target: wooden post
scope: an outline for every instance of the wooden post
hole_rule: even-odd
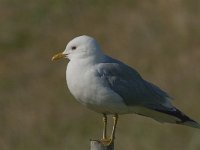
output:
[[[97,140],[90,140],[90,150],[114,150],[114,141],[111,145],[107,146],[105,145],[101,142]]]

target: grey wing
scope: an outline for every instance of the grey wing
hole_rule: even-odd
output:
[[[137,71],[119,61],[116,60],[109,57],[108,56],[107,61],[106,61],[98,65],[98,74],[105,83],[114,91],[121,96],[126,104],[130,106],[139,105],[145,106],[151,108],[151,109],[158,108],[163,109],[168,108],[172,108],[172,106],[170,102],[170,98],[167,93],[151,83],[142,79],[142,78]]]

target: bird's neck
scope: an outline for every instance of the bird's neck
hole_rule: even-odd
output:
[[[79,57],[75,57],[69,61],[74,64],[74,63],[78,64],[82,66],[82,65],[86,66],[84,65],[94,65],[98,63],[102,62],[103,58],[104,60],[104,55],[100,53],[96,55],[90,55],[86,56],[88,55]]]

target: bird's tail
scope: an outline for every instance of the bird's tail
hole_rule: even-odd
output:
[[[180,120],[181,118],[181,121],[176,123],[181,124],[195,128],[199,128],[200,130],[200,124],[187,116],[177,109],[175,110],[179,113],[181,114],[178,116]]]
[[[174,122],[170,122],[173,123],[189,126],[195,128],[196,128],[200,129],[200,124],[195,121],[186,115],[176,108],[175,107],[172,111],[160,110],[155,110],[161,112],[161,113],[165,113],[166,114],[174,117]]]
[[[163,107],[153,107],[147,106],[149,107],[135,107],[133,110],[134,113],[141,115],[155,119],[155,120],[163,123],[165,122],[169,123],[173,123],[183,125],[189,126],[191,127],[200,129],[200,124],[195,121],[186,115],[176,108],[174,107],[171,109],[167,109]]]
[[[200,129],[200,124],[193,120],[189,120],[191,121],[187,121],[181,124],[188,126]]]

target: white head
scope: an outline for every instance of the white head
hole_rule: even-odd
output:
[[[84,36],[80,36],[73,39],[68,43],[64,51],[64,52],[57,54],[53,56],[52,60],[56,60],[60,58],[66,57],[70,59],[69,60],[76,58],[83,58],[93,56],[99,56],[97,55],[101,54],[101,49],[99,45],[95,39],[89,36],[83,35]]]

